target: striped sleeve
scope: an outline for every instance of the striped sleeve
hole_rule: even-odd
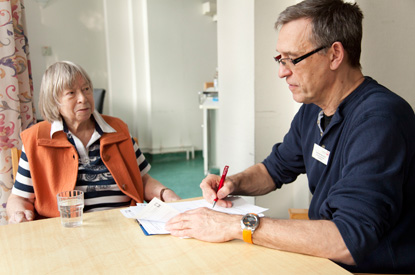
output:
[[[13,194],[26,198],[31,199],[35,198],[34,190],[31,177],[30,169],[27,157],[25,153],[24,145],[23,147],[22,145],[22,153],[19,162],[18,170],[16,176],[15,182],[12,191]]]
[[[140,170],[141,176],[143,176],[148,173],[149,169],[150,171],[151,166],[145,158],[144,154],[140,150],[138,145],[132,137],[132,140],[135,152],[138,165]]]

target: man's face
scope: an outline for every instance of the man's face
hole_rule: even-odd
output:
[[[320,106],[327,104],[328,88],[332,77],[330,69],[329,58],[324,54],[318,52],[306,58],[294,65],[287,59],[287,65],[279,64],[279,78],[285,78],[293,95],[295,101],[301,103],[313,103]],[[277,51],[281,54],[281,58],[289,58],[294,59],[326,45],[313,45],[309,40],[311,32],[311,21],[308,19],[299,19],[285,24],[281,28],[278,38],[277,45]]]

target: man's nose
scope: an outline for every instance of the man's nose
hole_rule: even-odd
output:
[[[278,75],[280,78],[284,78],[292,74],[291,68],[290,70],[288,67],[288,66],[281,64],[280,63],[278,71]]]

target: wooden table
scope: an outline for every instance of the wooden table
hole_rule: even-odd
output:
[[[250,245],[238,240],[222,243],[208,243],[192,239],[182,239],[168,235],[145,236],[135,220],[125,218],[119,210],[111,210],[84,214],[84,222],[82,226],[77,228],[64,228],[60,222],[60,218],[55,218],[19,224],[0,226],[0,274],[7,274],[141,274],[323,274],[352,274],[326,259],[279,251],[254,245]]]

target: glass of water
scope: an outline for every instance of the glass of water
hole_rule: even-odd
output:
[[[69,191],[64,191],[57,194],[57,199],[58,207],[59,213],[60,211],[61,222],[64,227],[77,227],[82,225],[82,220],[84,204],[84,195],[83,191],[75,190]]]

